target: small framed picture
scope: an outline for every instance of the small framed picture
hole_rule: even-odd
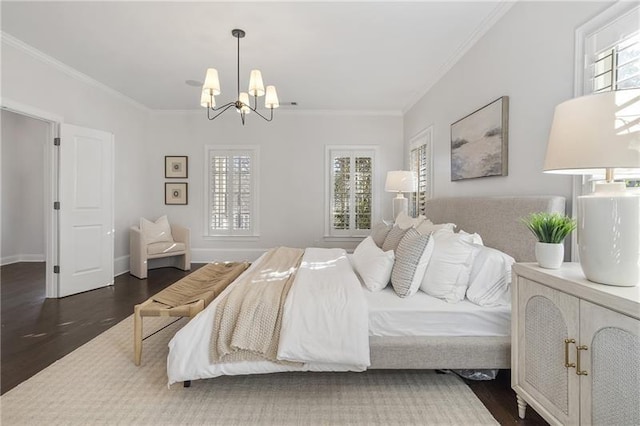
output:
[[[165,178],[188,178],[188,156],[165,156]]]
[[[166,182],[165,185],[165,205],[188,205],[188,185],[186,182],[176,183],[170,183]]]

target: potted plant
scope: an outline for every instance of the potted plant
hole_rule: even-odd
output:
[[[564,240],[576,227],[576,221],[572,218],[559,213],[554,213],[541,212],[533,213],[522,220],[536,237],[538,241],[535,248],[535,253],[536,259],[541,267],[549,269],[559,269],[564,259]]]

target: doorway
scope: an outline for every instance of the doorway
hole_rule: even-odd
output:
[[[3,98],[2,103],[2,118],[7,117],[10,122],[16,116],[26,123],[38,122],[45,131],[42,145],[43,161],[38,164],[28,161],[24,169],[28,172],[42,171],[42,206],[40,210],[44,225],[40,234],[45,238],[44,248],[46,293],[46,298],[58,298],[113,284],[113,259],[114,221],[113,204],[114,136],[110,133],[63,123],[62,117]],[[3,200],[5,185],[17,186],[18,197],[25,195],[12,175],[2,176],[3,191],[2,216],[12,202]],[[4,234],[0,233],[4,245]],[[0,257],[4,256],[0,250]]]
[[[39,273],[38,281],[46,282],[46,268],[45,183],[45,145],[48,139],[50,125],[48,122],[3,109],[1,113],[1,135],[2,169],[1,183],[2,205],[1,262],[3,270],[9,267],[29,267],[29,265],[19,265],[28,262],[33,263],[33,270]],[[2,284],[8,284],[4,279]]]

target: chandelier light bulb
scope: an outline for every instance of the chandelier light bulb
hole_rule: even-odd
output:
[[[279,102],[275,86],[271,85],[266,87],[265,107],[274,109],[279,107]]]
[[[209,108],[214,108],[216,104],[215,103],[215,99],[213,95],[211,94],[211,90],[209,89],[203,89],[202,91],[200,103],[202,107]]]
[[[241,92],[239,95],[239,100],[243,105],[239,111],[244,113],[247,114],[251,112],[251,108],[249,106],[249,96],[247,92]]]
[[[248,93],[252,96],[264,96],[265,92],[262,76],[260,70],[255,69],[251,71],[250,76]]]
[[[214,68],[209,68],[206,73],[205,81],[202,89],[208,89],[213,91],[213,95],[218,95],[221,93],[220,88],[220,84],[217,70]]]

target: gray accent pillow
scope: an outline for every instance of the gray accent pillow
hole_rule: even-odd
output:
[[[383,222],[379,222],[373,226],[370,235],[375,243],[378,247],[382,248],[385,240],[389,232],[392,228],[392,225]]]
[[[395,262],[392,270],[391,281],[393,288],[397,295],[404,298],[414,295],[419,289],[433,250],[434,244],[430,234],[426,235],[421,235],[415,228],[410,228],[405,234],[399,244],[395,253]]]
[[[381,247],[383,251],[396,250],[401,240],[407,231],[402,229],[395,225],[388,233]]]

